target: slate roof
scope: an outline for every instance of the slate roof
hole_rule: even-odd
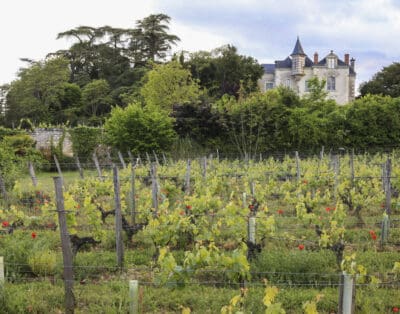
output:
[[[289,57],[288,56],[285,60],[281,60],[275,61],[275,68],[291,68],[292,66],[292,59]],[[305,61],[305,67],[311,67],[314,65],[311,59],[306,56]]]
[[[295,46],[291,55],[307,55],[304,52],[304,51],[300,42],[299,38],[298,36],[296,42]]]
[[[261,65],[264,69],[264,73],[269,74],[273,74],[275,71],[275,64],[261,64]]]
[[[317,66],[318,65],[325,66],[327,62],[326,57],[322,59],[318,62]],[[337,61],[338,66],[347,66],[347,64],[343,61],[338,58]]]

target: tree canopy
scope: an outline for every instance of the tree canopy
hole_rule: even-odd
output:
[[[393,97],[400,97],[400,65],[399,61],[385,67],[380,71],[374,75],[372,79],[368,81],[361,84],[360,89],[360,94],[363,96],[369,94],[378,94],[385,95]]]

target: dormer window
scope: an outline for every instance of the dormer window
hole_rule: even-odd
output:
[[[328,58],[327,60],[328,68],[332,69],[335,68],[336,63],[336,59],[334,58]]]

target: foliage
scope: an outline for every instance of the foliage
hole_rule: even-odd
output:
[[[110,90],[110,86],[106,80],[102,79],[103,80],[94,80],[89,83],[83,88],[82,93],[83,111],[86,116],[90,118],[96,122],[96,117],[101,116],[107,113],[111,110],[111,100],[109,96]]]
[[[73,152],[75,157],[77,156],[84,162],[91,160],[93,153],[98,145],[102,143],[102,129],[96,127],[82,126],[78,126],[69,130],[69,134],[71,135],[72,147]]]
[[[180,63],[176,61],[172,61],[161,65],[153,64],[153,69],[147,73],[147,80],[140,91],[146,105],[155,106],[171,111],[174,104],[183,104],[187,102],[195,102],[200,94],[200,90],[196,81],[192,79],[190,72],[182,67]]]
[[[234,96],[238,98],[242,89],[242,96],[258,90],[257,82],[263,74],[263,68],[258,64],[256,60],[251,57],[237,54],[237,48],[231,45],[226,45],[215,49],[210,52],[203,51],[192,53],[187,63],[192,73],[193,77],[200,80],[200,85],[206,88],[209,94],[212,98],[217,99],[226,94]]]
[[[400,97],[400,62],[395,62],[390,65],[382,68],[382,70],[378,72],[373,76],[371,80],[362,83],[360,87],[360,92],[361,96],[365,96],[368,94],[377,94],[389,96],[394,97]]]
[[[129,150],[135,154],[156,151],[154,152],[168,151],[175,137],[175,133],[173,129],[172,119],[167,116],[165,112],[156,107],[147,106],[143,108],[138,104],[132,104],[123,109],[118,107],[113,108],[109,119],[107,119],[104,128],[106,132],[106,139],[109,144],[121,151]]]
[[[29,65],[29,67],[21,69],[18,75],[18,79],[12,82],[6,97],[7,105],[7,109],[5,115],[5,122],[7,126],[17,126],[21,118],[28,118],[36,124],[43,122],[55,122],[52,113],[60,109],[61,100],[60,93],[64,88],[64,84],[68,82],[70,72],[68,68],[68,61],[62,58],[54,58],[45,61],[35,62]]]
[[[28,263],[33,273],[38,276],[49,276],[54,275],[56,271],[57,261],[57,257],[55,252],[48,250],[46,251],[36,251],[32,252],[28,259]]]

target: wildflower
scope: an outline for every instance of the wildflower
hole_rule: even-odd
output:
[[[3,221],[2,223],[2,227],[6,228],[7,227],[9,226],[9,222],[7,221]]]
[[[190,205],[186,205],[186,209],[191,210],[192,208],[192,206]]]
[[[185,214],[185,212],[184,211],[180,211],[179,215],[180,214],[182,216],[186,215]]]
[[[374,230],[370,230],[369,233],[372,239],[375,240],[377,239],[377,236]]]
[[[392,311],[396,313],[399,312],[399,308],[398,307],[394,307],[393,306]]]
[[[281,209],[280,209],[276,212],[280,215],[281,215],[285,212]]]
[[[254,209],[254,205],[249,205],[249,209],[251,210]]]
[[[330,207],[326,207],[325,209],[327,213],[328,211],[328,214],[331,210],[331,208]]]
[[[303,184],[308,184],[308,180],[303,180]]]
[[[34,239],[37,237],[37,234],[34,232],[31,233],[31,238]]]
[[[298,247],[299,250],[302,250],[306,247],[302,244],[299,244]]]

